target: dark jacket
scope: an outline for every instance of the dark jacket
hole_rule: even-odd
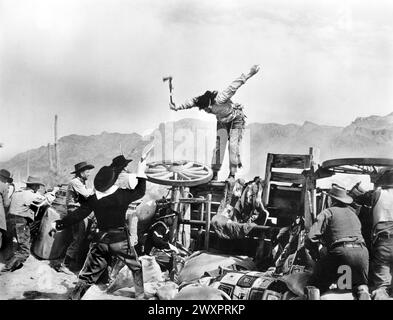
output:
[[[103,231],[116,228],[124,227],[126,222],[126,213],[130,203],[139,199],[144,196],[146,189],[146,179],[142,178],[138,178],[138,183],[135,189],[118,189],[112,194],[98,200],[95,194],[87,198],[87,200],[79,208],[72,212],[71,212],[65,217],[57,222],[57,229],[61,230],[82,220],[88,216],[93,211],[96,218],[99,230]]]
[[[154,247],[158,249],[164,250],[168,250],[170,249],[169,242],[169,229],[163,221],[158,221],[152,225],[149,230],[145,244],[145,254],[149,254],[152,248]]]

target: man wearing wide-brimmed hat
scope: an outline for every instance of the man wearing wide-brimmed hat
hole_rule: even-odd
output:
[[[173,255],[178,253],[178,249],[169,242],[170,238],[170,228],[174,222],[175,212],[173,212],[171,208],[165,208],[156,219],[156,222],[152,224],[147,233],[146,240],[144,244],[144,254],[151,255],[155,257],[157,262],[160,266],[162,271],[171,271],[173,265],[173,261],[174,257]]]
[[[70,299],[81,299],[89,287],[97,282],[100,277],[104,273],[113,257],[120,259],[124,262],[133,273],[135,288],[135,295],[137,299],[143,299],[144,295],[143,276],[141,263],[138,261],[136,251],[129,241],[129,236],[128,227],[126,223],[126,213],[130,203],[139,199],[144,196],[146,188],[146,177],[145,173],[146,165],[146,155],[143,154],[137,171],[138,183],[134,189],[122,189],[115,185],[117,177],[112,167],[105,166],[100,169],[95,177],[94,182],[95,192],[77,209],[69,214],[61,220],[56,221],[55,230],[61,230],[82,220],[93,212],[97,219],[98,231],[95,241],[91,246],[87,257],[82,269],[79,274],[78,279],[78,283],[71,293]]]
[[[127,171],[127,167],[132,160],[133,159],[126,159],[123,154],[118,156],[112,159],[112,163],[109,165],[114,169],[116,176],[117,174],[117,179],[115,184],[119,186],[119,188],[130,188],[130,174],[128,170]],[[135,185],[131,186],[135,188]]]
[[[72,226],[72,241],[68,247],[64,259],[56,260],[51,261],[50,266],[58,272],[62,272],[68,274],[72,274],[71,270],[78,270],[84,262],[85,257],[81,251],[82,245],[86,238],[86,236],[92,223],[91,222],[92,216]],[[67,213],[73,212],[93,193],[92,189],[87,188],[86,183],[94,166],[85,161],[75,164],[74,169],[75,170],[70,173],[75,175],[73,179],[69,182],[67,190],[66,201]]]
[[[42,186],[45,187],[45,184],[37,177],[29,176],[28,179],[23,183],[26,183],[26,188],[15,191],[11,199],[11,202],[7,219],[7,244],[12,252],[11,258],[7,261],[5,266],[2,270],[2,272],[13,271],[22,267],[24,262],[26,261],[30,254],[31,239],[30,238],[30,226],[34,219],[34,212],[32,206],[37,206],[42,205],[44,201],[51,202],[46,197],[37,192]],[[18,244],[17,250],[13,251],[13,245],[12,241],[13,237],[16,237]]]
[[[372,208],[372,238],[370,272],[370,282],[374,290],[372,294],[375,300],[380,300],[389,299],[389,295],[391,290],[392,276],[391,274],[393,265],[393,169],[385,169],[375,183],[378,188],[373,193],[371,202]]]
[[[9,171],[1,168],[0,173],[0,248],[2,247],[3,239],[3,234],[5,234],[7,230],[6,217],[6,211],[8,208],[10,204],[10,199],[8,193],[9,186],[8,185],[10,182],[11,184],[13,180]]]
[[[315,247],[322,243],[326,248],[327,252],[317,262],[314,268],[312,277],[310,284],[319,288],[322,293],[328,290],[330,286],[339,279],[342,274],[340,267],[345,266],[349,266],[351,270],[351,277],[352,281],[351,286],[355,298],[361,300],[370,300],[368,289],[368,271],[369,255],[361,231],[361,224],[354,209],[350,205],[353,200],[347,193],[345,189],[336,184],[334,184],[328,193],[329,207],[321,212],[317,217],[317,221],[312,225],[306,239],[306,247],[315,251]]]

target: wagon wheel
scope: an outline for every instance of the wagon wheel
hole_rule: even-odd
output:
[[[376,179],[381,171],[386,168],[393,168],[393,159],[385,158],[344,158],[340,159],[334,159],[323,162],[321,166],[322,169],[327,170],[333,174],[335,173],[356,174],[363,174],[370,175],[372,180]]]
[[[184,160],[182,161],[164,161],[149,163],[145,173],[148,177],[148,181],[159,184],[177,187],[181,186],[184,187],[190,187],[206,183],[211,180],[213,173],[211,169],[207,166],[196,162]]]

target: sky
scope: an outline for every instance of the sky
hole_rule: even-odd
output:
[[[333,0],[328,1],[314,0],[238,0],[234,1],[182,0],[0,0],[0,143],[5,144],[0,150],[0,161],[7,160],[15,154],[53,141],[53,120],[56,113],[59,118],[59,137],[71,134],[98,134],[104,131],[147,134],[161,122],[178,120],[186,116],[215,122],[213,116],[194,110],[179,112],[170,111],[168,107],[168,84],[161,81],[164,76],[173,75],[175,101],[179,103],[206,90],[223,89],[235,78],[255,64],[260,64],[261,70],[240,89],[233,100],[244,105],[249,122],[302,123],[307,120],[320,124],[343,126],[350,124],[356,117],[387,114],[393,111],[393,1]]]

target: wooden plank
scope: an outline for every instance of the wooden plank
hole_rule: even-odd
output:
[[[295,183],[299,184],[303,184],[305,180],[305,179],[304,175],[296,173],[278,172],[271,172],[271,176],[270,181],[281,182]]]
[[[304,155],[282,154],[274,154],[273,156],[272,167],[277,168],[291,168],[306,169],[310,167],[310,155]]]
[[[270,189],[271,169],[274,155],[270,153],[268,153],[267,157],[265,175],[265,181],[263,193],[262,198],[263,205],[265,206],[267,205],[269,201]]]

